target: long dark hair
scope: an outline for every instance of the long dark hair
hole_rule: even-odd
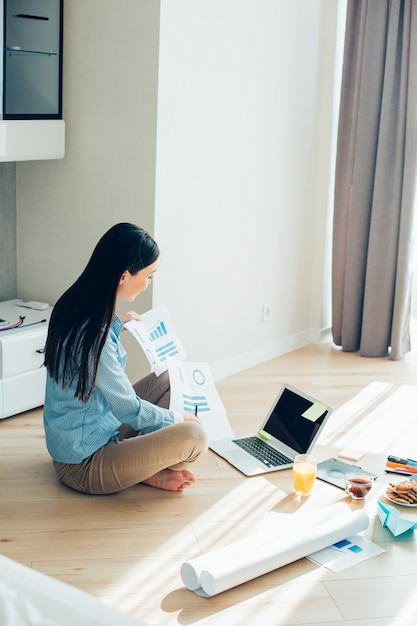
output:
[[[67,388],[76,381],[75,397],[87,402],[94,388],[100,356],[113,320],[117,290],[121,276],[127,270],[133,275],[156,261],[159,255],[158,246],[151,236],[140,227],[129,223],[119,223],[106,232],[97,244],[85,269],[76,281],[59,299],[53,309],[50,321],[45,349],[44,363],[52,379]]]

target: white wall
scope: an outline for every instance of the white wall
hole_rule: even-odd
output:
[[[325,263],[329,250],[329,191],[332,181],[332,148],[334,140],[334,89],[338,3],[333,0],[175,0],[161,0],[155,234],[164,254],[154,287],[154,303],[166,302],[190,360],[209,361],[216,379],[315,340],[330,323],[329,265]],[[263,304],[272,307],[272,319],[263,324],[261,314]]]
[[[122,4],[109,0],[73,0],[65,3],[64,48],[64,114],[67,132],[66,156],[62,161],[18,163],[17,168],[17,225],[18,297],[54,302],[85,265],[98,238],[112,223],[131,220],[154,232],[163,253],[154,288],[153,304],[167,303],[190,360],[209,361],[217,378],[312,341],[329,322],[329,295],[324,261],[329,229],[327,215],[331,160],[336,23],[338,2],[331,0],[126,0]],[[134,378],[138,363],[143,365],[136,345],[129,350],[129,372]],[[262,304],[272,305],[273,319],[266,324],[260,322]],[[136,303],[139,312],[151,307],[151,295],[145,293]]]

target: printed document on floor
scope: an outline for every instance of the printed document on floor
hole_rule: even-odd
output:
[[[308,559],[319,565],[321,565],[335,572],[340,572],[363,561],[383,553],[385,550],[378,545],[372,542],[360,535],[356,535],[339,541],[334,544],[307,556]]]

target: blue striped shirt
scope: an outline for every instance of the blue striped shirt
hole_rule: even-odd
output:
[[[120,334],[124,325],[121,318],[115,317],[100,358],[95,385],[91,396],[86,403],[74,398],[75,383],[66,390],[47,374],[44,414],[44,425],[48,452],[55,461],[73,464],[79,463],[105,445],[114,437],[118,437],[118,429],[121,423],[129,425],[135,430],[145,433],[151,432],[172,424],[176,421],[174,412],[168,409],[161,408],[137,396],[125,372],[126,352],[120,341]]]

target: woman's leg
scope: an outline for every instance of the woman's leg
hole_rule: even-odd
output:
[[[167,371],[158,376],[153,373],[146,376],[133,385],[136,394],[141,398],[163,408],[169,408],[170,398],[170,384],[168,371]],[[134,436],[136,436],[140,433],[123,423],[119,429],[120,439],[127,439]]]
[[[167,371],[158,376],[153,373],[146,376],[133,385],[134,390],[139,397],[163,408],[169,408],[170,398],[170,384],[168,371]]]
[[[203,428],[198,423],[186,421],[145,435],[129,438],[119,442],[113,440],[79,465],[65,465],[55,463],[55,468],[61,481],[73,488],[89,494],[105,494],[117,492],[139,483],[143,482],[159,488],[175,491],[181,491],[195,480],[193,474],[189,471],[190,465],[206,452],[208,446],[207,437]]]

